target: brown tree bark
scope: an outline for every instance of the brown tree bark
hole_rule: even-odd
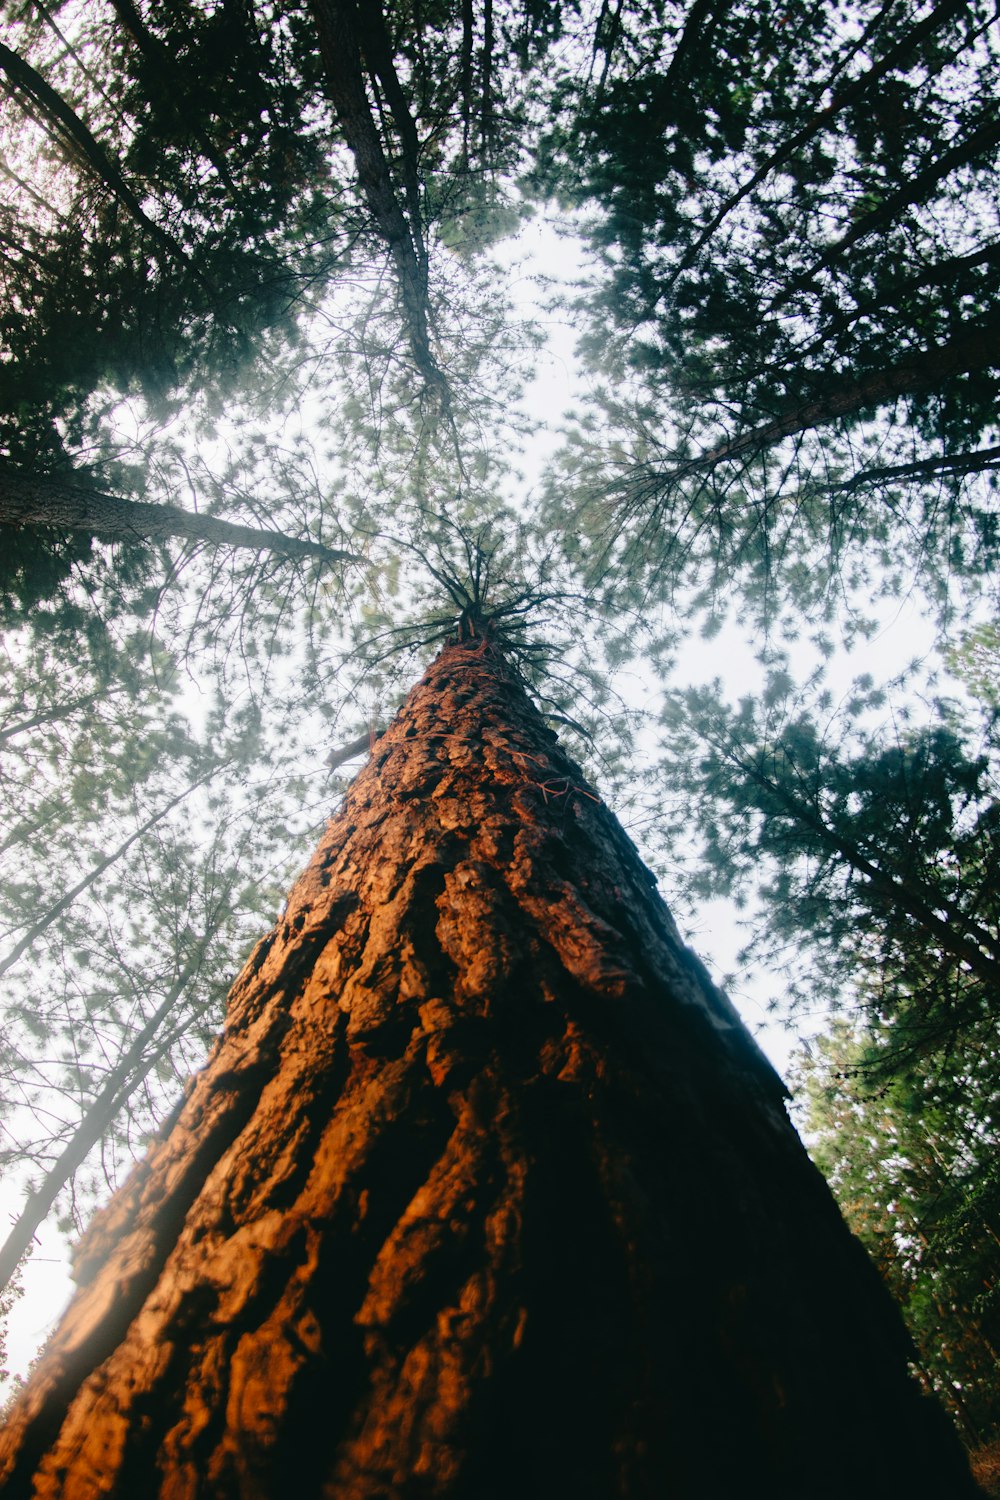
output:
[[[954,1498],[975,1493],[953,1434],[907,1375],[908,1342],[886,1294],[786,1120],[780,1084],[728,1003],[684,946],[633,846],[540,719],[499,651],[481,637],[446,649],[414,690],[335,816],[276,929],[258,945],[232,992],[226,1030],[169,1127],[78,1248],[79,1293],[12,1414],[0,1445],[3,1497],[334,1497],[338,1500],[510,1500],[510,1496],[704,1500],[749,1496]]]

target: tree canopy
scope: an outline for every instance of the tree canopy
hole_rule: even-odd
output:
[[[802,961],[786,1000],[835,992],[860,1010],[863,1068],[913,1101],[977,1049],[994,1060],[998,964],[995,700],[988,702],[990,636],[957,637],[996,597],[1000,339],[998,33],[995,7],[979,0],[834,4],[493,0],[303,0],[299,3],[11,0],[0,9],[0,606],[5,624],[0,769],[4,1000],[0,1095],[4,1163],[32,1197],[8,1270],[51,1204],[78,1221],[152,1129],[217,1023],[226,980],[279,897],[302,848],[429,649],[488,610],[551,719],[655,853],[672,837],[674,881],[695,899],[743,886],[767,917],[770,949],[797,947]],[[867,684],[841,715],[772,668],[805,637],[827,658],[871,631],[881,603],[917,590],[978,710],[941,690]],[[759,680],[741,706],[702,689],[671,697],[687,640],[737,619],[760,653]],[[576,392],[542,474],[529,468],[547,323],[562,320],[578,335]],[[540,218],[585,270],[518,262],[518,229]],[[623,686],[622,667],[642,679],[641,702]]]

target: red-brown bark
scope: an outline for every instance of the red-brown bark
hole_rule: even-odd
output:
[[[728,1004],[685,948],[632,845],[544,725],[501,656],[482,639],[447,648],[416,687],[332,822],[275,931],[260,943],[233,989],[225,1032],[166,1132],[81,1244],[77,1268],[83,1287],[11,1417],[0,1447],[3,1496],[332,1497],[341,1500],[669,1497],[955,1497],[974,1494],[955,1440],[906,1375],[907,1344],[894,1310],[786,1120],[780,1085]]]

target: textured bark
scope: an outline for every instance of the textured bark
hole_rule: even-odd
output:
[[[329,827],[275,931],[259,944],[232,991],[225,1033],[161,1139],[82,1242],[76,1267],[83,1286],[11,1417],[0,1447],[3,1496],[326,1497],[349,1500],[665,1497],[955,1497],[975,1494],[954,1437],[906,1376],[907,1340],[886,1295],[785,1118],[781,1085],[704,969],[685,949],[634,848],[539,718],[503,659],[483,640],[448,647],[414,690]]]
[[[234,523],[172,505],[134,501],[106,494],[88,487],[50,479],[36,479],[0,463],[0,525],[46,525],[83,531],[94,535],[159,540],[171,537],[273,553],[290,558],[315,558],[329,562],[360,562],[358,555],[331,548],[307,538],[292,537],[281,532]]]

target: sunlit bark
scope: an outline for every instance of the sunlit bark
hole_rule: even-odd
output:
[[[0,1447],[4,1497],[27,1496],[464,1497],[673,1497],[957,1497],[974,1493],[952,1434],[906,1374],[907,1344],[891,1304],[786,1120],[781,1086],[733,1011],[683,944],[633,846],[529,703],[515,675],[486,638],[448,647],[412,693],[334,818],[275,931],[259,944],[232,991],[225,1033],[162,1138],[83,1241],[76,1265],[83,1287],[14,1412]]]

